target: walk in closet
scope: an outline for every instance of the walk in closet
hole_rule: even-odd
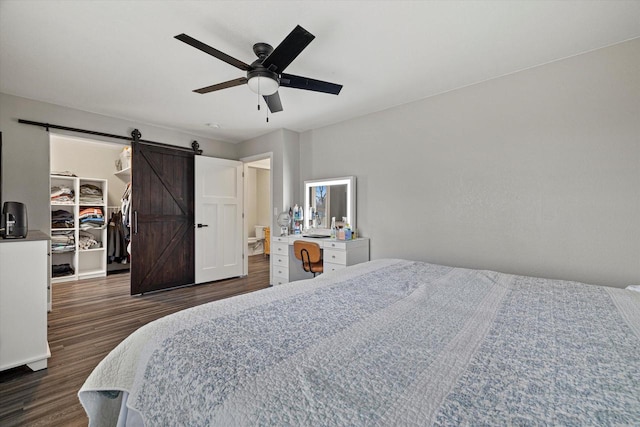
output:
[[[52,134],[50,143],[51,230],[51,253],[50,274],[52,283],[106,276],[114,272],[128,271],[130,265],[127,250],[128,237],[127,218],[123,213],[123,197],[130,189],[130,158],[122,155],[130,153],[129,147],[122,144],[98,141],[64,135]]]

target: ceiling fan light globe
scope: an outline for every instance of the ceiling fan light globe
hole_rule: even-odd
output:
[[[248,79],[247,83],[251,91],[255,93],[260,95],[267,96],[274,94],[278,90],[279,84],[277,81],[265,76],[255,76]]]

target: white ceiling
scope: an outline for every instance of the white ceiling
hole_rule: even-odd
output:
[[[0,0],[0,92],[185,131],[221,141],[240,142],[279,128],[303,131],[332,124],[640,36],[640,1],[188,1],[58,1]],[[173,38],[183,32],[248,64],[255,59],[251,45],[260,41],[276,46],[298,23],[317,37],[285,72],[345,85],[339,96],[286,88],[279,89],[284,111],[271,115],[266,124],[266,107],[257,112],[257,97],[245,85],[203,95],[192,93],[194,89],[244,76],[243,72]],[[208,127],[207,122],[221,125],[219,129]]]

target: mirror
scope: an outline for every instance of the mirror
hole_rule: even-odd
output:
[[[356,195],[355,176],[339,178],[304,181],[305,200],[304,205],[305,209],[304,214],[304,230],[314,229],[318,233],[330,233],[331,222],[331,218],[335,217],[338,223],[342,222],[342,217],[347,217],[347,222],[354,231],[356,228]]]

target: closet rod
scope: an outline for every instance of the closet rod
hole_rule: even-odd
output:
[[[193,141],[191,149],[183,147],[157,142],[148,140],[139,139],[140,133],[136,128],[132,133],[132,136],[124,136],[112,134],[89,130],[58,125],[33,121],[21,119],[18,119],[18,123],[44,127],[48,132],[50,128],[74,132],[94,135],[123,140],[132,141],[156,145],[164,147],[192,152],[200,153],[198,141]],[[138,138],[134,138],[134,136],[137,132]]]

